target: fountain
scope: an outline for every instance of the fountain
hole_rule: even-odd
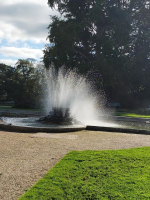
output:
[[[65,116],[68,111],[72,119],[75,119],[85,124],[85,120],[89,120],[89,121],[93,120],[98,119],[100,104],[102,101],[94,89],[94,85],[88,83],[87,78],[78,74],[76,69],[70,70],[66,70],[64,66],[62,66],[58,71],[53,67],[52,67],[47,71],[45,75],[46,85],[44,89],[45,93],[44,97],[46,97],[44,102],[46,110],[46,115],[48,115],[50,110],[50,115],[55,112],[55,116],[61,113],[63,117],[64,116]]]
[[[45,98],[43,98],[43,104],[45,108],[45,112],[41,118],[36,116],[32,117],[2,117],[2,123],[0,120],[0,128],[2,128],[14,131],[29,132],[66,132],[82,130],[86,129],[90,130],[94,130],[122,132],[127,132],[144,133],[149,134],[149,129],[145,130],[141,127],[142,130],[136,128],[134,129],[130,126],[128,127],[123,125],[122,122],[117,123],[117,124],[108,120],[103,109],[103,97],[98,94],[94,88],[94,86],[91,82],[87,80],[86,76],[82,76],[78,74],[76,69],[70,70],[66,70],[65,67],[61,67],[58,71],[52,66],[45,74],[45,82],[43,90]]]
[[[94,120],[98,119],[98,116],[100,112],[99,108],[101,107],[100,101],[100,97],[99,97],[94,89],[94,86],[88,83],[87,78],[78,74],[76,69],[70,70],[66,70],[63,65],[58,71],[52,66],[49,70],[45,72],[45,82],[44,86],[43,91],[45,91],[43,103],[45,107],[45,115],[40,118],[15,118],[4,118],[3,116],[3,121],[9,126],[13,129],[13,127],[24,127],[22,130],[26,131],[26,128],[32,128],[31,132],[32,131],[44,131],[49,132],[54,131],[72,131],[85,129],[88,122]]]

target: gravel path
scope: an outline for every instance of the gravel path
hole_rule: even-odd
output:
[[[83,150],[88,149],[93,150],[116,149],[121,149],[138,147],[145,146],[150,146],[150,135],[141,135],[133,134],[117,133],[93,131],[85,131],[69,133],[53,134],[39,133],[35,134],[19,133],[12,132],[0,131],[0,200],[15,200],[29,188],[39,179],[43,177],[48,170],[52,167],[67,153],[72,150]]]

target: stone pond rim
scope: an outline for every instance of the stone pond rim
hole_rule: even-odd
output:
[[[114,132],[130,133],[141,134],[150,135],[150,130],[134,129],[123,128],[113,127],[106,127],[94,126],[86,125],[88,126],[82,125],[75,125],[71,127],[62,126],[58,127],[32,127],[16,126],[8,124],[4,124],[1,120],[0,123],[0,129],[2,130],[18,132],[29,133],[45,132],[48,133],[59,133],[72,132],[86,130],[93,131],[97,131]],[[26,117],[37,116],[38,114],[37,112],[35,116],[33,113],[17,113],[8,111],[6,112],[1,112],[1,114],[0,116],[4,116],[9,117],[7,116],[16,117]]]
[[[17,126],[8,124],[0,123],[0,129],[3,130],[18,132],[29,133],[45,132],[48,133],[59,133],[72,132],[84,130],[86,129],[86,126],[82,125],[76,125],[69,127],[66,126],[62,127],[64,126],[54,127],[33,127]]]
[[[150,131],[149,130],[133,129],[119,128],[113,127],[109,127],[91,126],[84,126],[79,125],[74,127],[61,127],[63,126],[57,127],[29,127],[17,126],[1,123],[0,124],[0,129],[2,130],[15,132],[30,133],[36,133],[40,132],[51,133],[60,133],[73,132],[85,130],[94,131],[114,132],[127,133],[137,134],[141,134],[150,135]]]

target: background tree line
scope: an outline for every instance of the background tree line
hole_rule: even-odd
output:
[[[77,67],[80,72],[84,74],[93,67],[97,70],[101,76],[101,81],[97,83],[99,88],[103,87],[109,101],[114,102],[119,102],[124,107],[131,107],[148,106],[150,103],[150,83],[149,79],[150,75],[150,1],[140,0],[115,0],[113,1],[103,0],[48,0],[48,3],[51,8],[56,9],[60,12],[61,17],[55,16],[52,17],[52,23],[48,26],[49,32],[48,38],[49,42],[44,51],[44,62],[47,69],[52,62],[58,69],[62,64],[70,68]]]
[[[0,102],[13,101],[14,103],[14,107],[19,108],[38,108],[40,107],[42,90],[41,91],[42,85],[42,84],[40,80],[44,80],[42,78],[42,73],[41,69],[35,68],[34,65],[34,60],[32,59],[19,59],[15,66],[16,67],[11,67],[4,64],[0,64]]]

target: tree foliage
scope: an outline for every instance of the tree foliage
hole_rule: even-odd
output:
[[[42,85],[40,82],[41,73],[38,69],[33,66],[33,61],[32,59],[28,59],[22,60],[24,59],[19,59],[16,64],[15,68],[7,66],[3,64],[0,64],[0,78],[1,76],[0,87],[1,101],[4,100],[10,100],[14,101],[15,107],[22,108],[34,108],[39,107],[41,95],[41,89]]]
[[[126,102],[131,104],[134,100],[139,98],[137,105],[139,104],[144,93],[149,95],[147,101],[150,100],[150,93],[148,90],[149,83],[148,78],[150,72],[149,68],[150,56],[150,1],[138,0],[115,0],[113,1],[101,0],[48,0],[48,4],[52,8],[58,9],[62,17],[52,16],[52,23],[48,26],[49,32],[48,39],[50,43],[44,50],[44,61],[47,68],[48,68],[52,62],[58,68],[62,65],[66,65],[68,68],[73,67],[77,67],[81,73],[85,73],[93,66],[97,68],[103,79],[103,84],[106,92],[112,101],[121,101],[125,106],[125,98],[127,95],[130,102]]]
[[[0,66],[0,101],[5,101],[3,100],[8,101],[9,99],[9,101],[13,99],[11,97],[9,91],[11,87],[10,87],[12,82],[12,78],[14,71],[15,70],[11,67],[1,63]]]

